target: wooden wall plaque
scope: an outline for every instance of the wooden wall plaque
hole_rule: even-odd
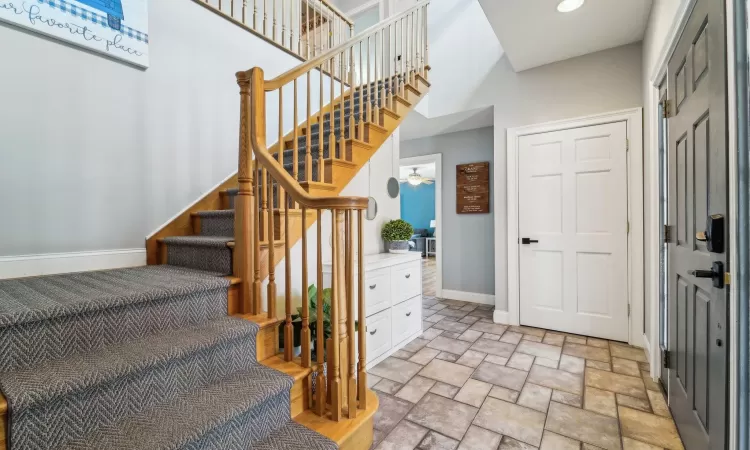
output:
[[[476,163],[456,165],[457,186],[456,214],[477,214],[490,212],[489,171],[489,162]]]

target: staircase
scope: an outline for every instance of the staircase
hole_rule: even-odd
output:
[[[213,190],[147,240],[148,266],[134,268],[0,281],[0,341],[4,350],[0,365],[0,449],[177,449],[289,449],[370,448],[377,397],[367,388],[364,280],[354,277],[355,266],[363,273],[365,198],[338,196],[429,89],[426,15],[429,2],[425,1],[269,81],[259,68],[236,74],[241,96],[238,174]],[[332,238],[330,324],[310,307],[308,285],[323,286],[323,243],[329,232]],[[284,262],[283,311],[277,311],[276,265]],[[278,131],[274,145],[266,146],[267,122],[274,120]],[[291,249],[300,242],[302,267],[292,267]],[[316,225],[317,247],[308,250],[307,229]],[[301,354],[293,353],[294,327],[300,327]],[[269,99],[279,104],[272,118],[265,110]],[[323,214],[331,216],[331,229],[322,230]],[[301,273],[301,284],[292,286],[292,270]]]

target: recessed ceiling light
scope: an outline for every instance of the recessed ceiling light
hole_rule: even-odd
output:
[[[562,0],[557,7],[557,10],[564,13],[571,12],[579,8],[584,4],[584,0]]]

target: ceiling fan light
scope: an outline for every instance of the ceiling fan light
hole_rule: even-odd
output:
[[[584,0],[563,0],[558,4],[557,9],[558,11],[564,13],[571,12],[579,8],[584,4]]]
[[[410,185],[415,186],[420,185],[422,181],[422,177],[418,174],[414,173],[413,174],[409,174],[407,181]]]

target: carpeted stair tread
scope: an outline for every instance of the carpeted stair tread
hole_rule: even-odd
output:
[[[210,351],[218,346],[239,338],[254,338],[259,329],[258,324],[229,316],[224,316],[206,322],[147,336],[143,338],[124,342],[67,358],[48,361],[30,368],[3,373],[0,377],[0,386],[5,394],[14,401],[13,408],[32,408],[39,404],[84,391],[93,387],[165,364],[172,360],[184,358],[201,351]]]
[[[0,328],[30,322],[47,320],[63,316],[82,314],[135,303],[150,302],[163,298],[230,286],[228,280],[210,273],[179,267],[159,265],[47,276],[0,280]]]
[[[291,420],[282,427],[278,429],[265,439],[247,448],[251,448],[255,450],[334,450],[338,448],[336,443],[321,435]]]
[[[202,247],[213,247],[222,248],[227,247],[227,243],[234,241],[234,236],[213,236],[192,235],[188,236],[179,236],[165,237],[164,242],[168,245],[180,245]]]
[[[200,236],[206,236],[219,237],[234,236],[234,210],[212,210],[210,211],[200,211],[197,214],[200,219]]]
[[[207,210],[205,211],[200,211],[196,214],[202,218],[216,218],[216,217],[220,218],[225,217],[234,216],[234,212],[229,210]],[[240,189],[236,189],[237,193]]]
[[[233,230],[233,221],[225,226],[218,226],[211,230],[222,235],[222,231],[231,226],[232,232],[230,236],[200,235],[167,237],[163,240],[167,247],[167,263],[171,265],[212,272],[223,275],[230,275],[232,271],[232,250],[227,244],[234,241]],[[202,223],[202,231],[207,230]]]
[[[289,392],[293,384],[293,378],[257,363],[252,369],[236,373],[194,392],[187,392],[166,403],[158,405],[140,414],[126,418],[116,424],[98,429],[85,438],[73,442],[65,448],[82,450],[87,449],[162,449],[193,448],[197,449],[220,448],[229,449],[252,448],[252,443],[245,440],[243,434],[248,433],[255,434],[257,440],[265,439],[280,422],[285,423],[289,418]],[[216,428],[229,426],[245,414],[252,414],[257,408],[260,412],[254,419],[258,424],[252,429],[237,427],[233,433],[219,433],[220,442],[206,442],[206,437]],[[278,403],[286,399],[287,405],[278,405],[270,414],[265,406],[269,404]]]

